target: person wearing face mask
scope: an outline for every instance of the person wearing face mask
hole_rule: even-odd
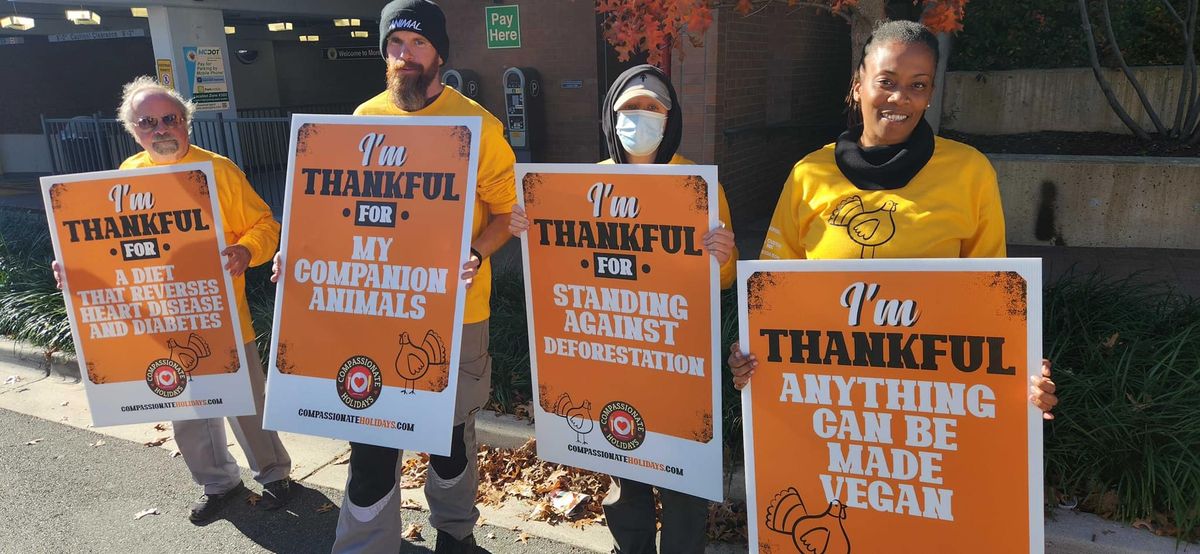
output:
[[[676,94],[664,72],[651,65],[639,65],[622,73],[607,92],[601,113],[601,123],[610,157],[600,164],[690,164],[694,163],[677,153],[682,135],[682,112]],[[608,494],[603,502],[608,527],[614,538],[613,553],[653,554],[656,550],[657,523],[653,487],[647,484],[612,476]],[[657,486],[662,505],[661,550],[664,554],[703,552],[706,544],[708,500]],[[719,227],[708,232],[704,237],[705,248],[720,263],[720,284],[723,289],[731,287],[736,276],[737,253],[728,204],[722,187],[717,184]],[[513,208],[508,230],[517,237],[528,230],[529,222],[523,208],[518,205]]]
[[[764,242],[760,259],[934,258],[1006,257],[1005,225],[996,173],[986,157],[970,146],[934,135],[923,114],[931,101],[939,52],[935,35],[922,25],[911,21],[889,21],[877,27],[866,43],[848,97],[852,125],[834,142],[798,161],[783,189]],[[1056,385],[1050,378],[1050,363],[1043,359],[1041,375],[1030,378],[1029,401],[1044,412],[1045,419],[1052,419],[1051,409],[1057,404]],[[758,362],[752,353],[743,354],[735,342],[728,357],[735,387],[742,390],[753,374]]]

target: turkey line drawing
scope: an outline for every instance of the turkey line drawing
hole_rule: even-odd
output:
[[[829,218],[830,225],[846,227],[849,238],[861,246],[860,259],[868,258],[865,254],[868,247],[872,250],[870,258],[875,258],[875,248],[888,242],[895,235],[896,229],[893,215],[897,208],[897,202],[890,200],[886,201],[881,208],[867,212],[860,196],[855,195],[841,201],[834,209]]]
[[[573,406],[569,394],[564,392],[555,403],[553,413],[565,419],[569,427],[576,432],[576,443],[587,444],[585,435],[589,433],[594,429],[595,423],[590,412],[591,407],[590,400],[584,400],[580,406]]]
[[[836,499],[830,503],[823,513],[809,514],[796,488],[789,488],[776,495],[766,510],[765,523],[768,528],[778,533],[790,535],[797,552],[804,554],[850,554],[851,550],[850,542],[843,523],[847,515],[845,507]]]
[[[187,375],[190,381],[192,378],[192,371],[198,366],[200,359],[207,357],[211,354],[211,350],[207,342],[196,333],[190,333],[186,345],[181,345],[172,338],[167,338],[167,346],[170,350],[169,358],[179,364]]]
[[[409,393],[415,392],[415,382],[426,375],[431,366],[444,365],[448,364],[444,343],[438,334],[430,329],[425,335],[420,345],[415,344],[407,332],[402,332],[399,337],[400,349],[394,364],[397,375],[403,379],[405,383],[404,390]]]

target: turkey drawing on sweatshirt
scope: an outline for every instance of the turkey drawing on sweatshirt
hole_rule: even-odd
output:
[[[574,405],[568,393],[564,392],[555,403],[553,412],[557,415],[564,418],[569,427],[576,433],[576,443],[587,444],[585,435],[589,433],[594,429],[595,423],[590,411],[591,407],[590,400],[585,400],[578,406]]]
[[[790,535],[797,552],[804,554],[850,554],[851,550],[849,538],[844,527],[844,521],[847,515],[846,508],[836,499],[829,503],[823,512],[809,513],[796,488],[789,488],[776,495],[766,511],[765,522],[768,528],[778,533]]]
[[[853,195],[837,204],[829,218],[829,224],[836,226],[845,227],[849,238],[861,246],[860,259],[875,258],[875,249],[891,240],[896,231],[895,221],[893,215],[897,208],[897,203],[889,199],[880,208],[868,211],[859,195]],[[870,247],[870,256],[865,255]]]
[[[421,344],[415,344],[407,332],[401,332],[399,339],[400,350],[395,360],[395,371],[405,382],[404,392],[412,394],[415,390],[415,383],[429,371],[430,367],[448,364],[444,342],[436,332],[428,330]]]

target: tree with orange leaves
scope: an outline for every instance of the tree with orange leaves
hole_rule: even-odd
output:
[[[721,6],[721,0],[597,0],[597,12],[605,16],[604,27],[605,38],[614,48],[622,61],[627,60],[635,53],[647,51],[649,63],[662,67],[665,61],[663,55],[668,46],[677,50],[685,38],[695,46],[702,44],[702,36],[712,24],[712,10]],[[746,17],[775,2],[785,3],[790,7],[809,7],[842,17],[851,25],[851,36],[853,64],[857,65],[861,47],[877,22],[885,18],[886,0],[736,0],[735,11]],[[920,4],[923,8],[922,22],[935,32],[956,32],[962,29],[961,23],[968,0],[913,0],[914,4]]]

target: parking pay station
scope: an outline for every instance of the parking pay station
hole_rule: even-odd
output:
[[[541,146],[544,139],[543,109],[541,81],[537,71],[531,68],[513,67],[506,70],[503,75],[505,102],[505,116],[504,120],[506,136],[515,153],[517,161],[525,163],[539,161]]]
[[[481,88],[479,76],[473,71],[466,69],[447,69],[442,76],[443,85],[453,88],[457,90],[465,96],[477,102],[481,102]]]

